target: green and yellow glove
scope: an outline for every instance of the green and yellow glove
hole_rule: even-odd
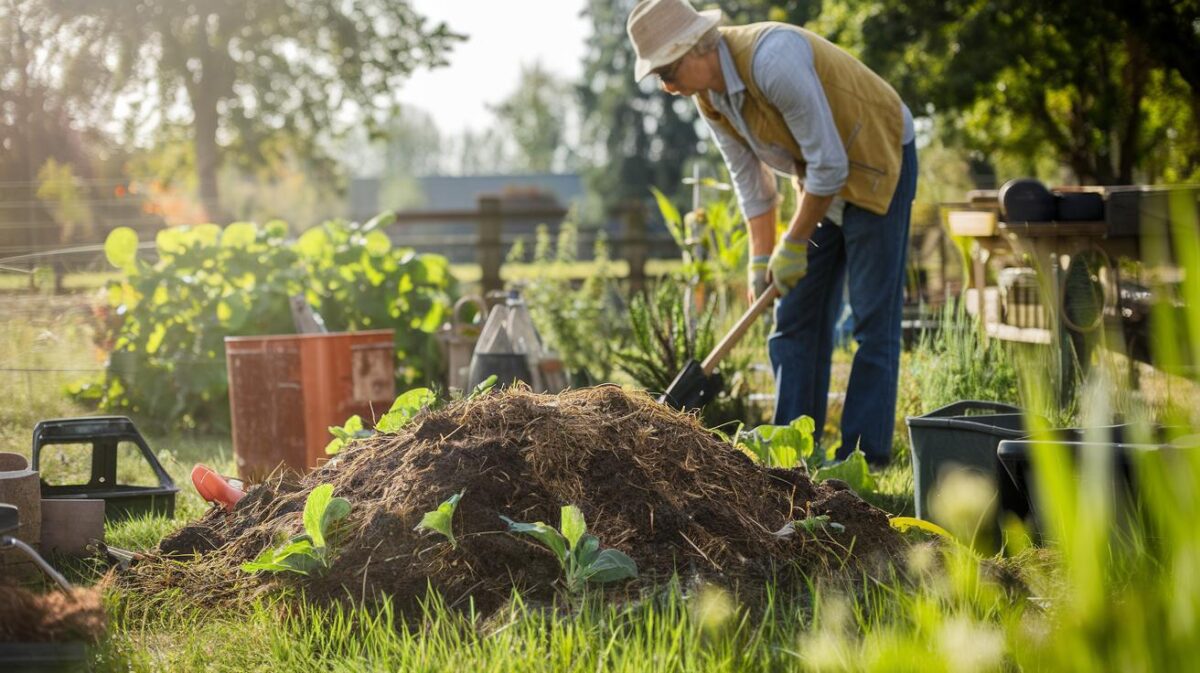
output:
[[[768,276],[770,255],[752,256],[748,268],[748,290],[751,294],[750,299],[752,301],[760,297],[769,285]]]
[[[786,295],[807,273],[807,256],[808,240],[796,241],[783,237],[776,246],[768,262],[768,267],[772,281],[781,296]]]

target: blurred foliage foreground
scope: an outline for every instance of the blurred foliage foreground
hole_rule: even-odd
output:
[[[288,297],[303,293],[331,331],[394,328],[398,386],[428,383],[437,376],[440,362],[435,335],[449,309],[457,287],[445,258],[394,246],[384,231],[392,216],[386,213],[363,224],[333,220],[308,230],[295,239],[289,239],[287,224],[279,220],[262,225],[240,222],[223,228],[212,224],[163,230],[156,237],[157,262],[139,258],[137,234],[127,227],[112,231],[104,248],[110,263],[123,271],[123,278],[110,282],[101,343],[111,354],[102,378],[73,384],[68,390],[76,399],[97,404],[101,410],[135,414],[156,427],[219,430],[230,426],[224,337],[295,333]]]

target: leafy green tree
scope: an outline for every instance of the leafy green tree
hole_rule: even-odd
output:
[[[418,208],[423,205],[424,195],[416,181],[417,177],[440,173],[445,162],[444,154],[446,142],[432,115],[424,110],[404,104],[385,127],[380,175],[382,179],[381,203],[390,209]]]
[[[107,80],[105,72],[79,47],[89,42],[92,28],[79,18],[59,18],[44,1],[10,0],[0,4],[0,199],[6,206],[0,214],[0,258],[61,243],[63,232],[51,202],[62,204],[61,194],[47,200],[51,187],[40,198],[36,192],[50,173],[68,173],[81,178],[94,177],[88,148],[105,143],[95,132],[101,111],[107,111],[108,99],[99,94]],[[89,200],[101,197],[89,188],[79,187],[78,200]],[[67,189],[62,180],[49,180]]]
[[[511,168],[521,171],[544,172],[563,169],[572,163],[571,153],[565,142],[568,120],[574,112],[572,103],[570,85],[556,77],[539,62],[522,66],[519,81],[514,91],[501,102],[490,108],[498,120],[501,134],[510,140],[513,152]]]
[[[506,172],[510,166],[505,140],[497,128],[487,128],[476,131],[468,128],[448,139],[446,145],[447,173],[463,175]]]
[[[1200,172],[1197,131],[1196,53],[1200,53],[1200,40],[1195,31],[1196,1],[1168,3],[1160,0],[1052,3],[1029,3],[1016,0],[878,0],[853,4],[873,7],[861,25],[864,60],[889,80],[917,113],[947,115],[963,144],[985,152],[1014,155],[1034,159],[1051,151],[1082,182],[1100,184],[1128,183],[1138,179],[1177,179]],[[1175,40],[1173,45],[1158,44],[1165,39]]]
[[[51,4],[61,17],[87,17],[92,39],[87,48],[95,63],[113,63],[114,85],[141,106],[139,113],[157,112],[152,118],[160,129],[183,122],[191,129],[200,197],[211,219],[221,220],[217,174],[225,153],[248,160],[275,149],[278,137],[287,136],[289,149],[306,156],[321,157],[320,138],[358,123],[378,130],[396,105],[395,92],[405,77],[418,67],[441,64],[441,55],[459,38],[443,24],[429,25],[406,0],[350,0],[334,3],[311,0],[212,0],[184,3],[161,0],[56,0]],[[182,102],[188,114],[178,115]]]
[[[633,79],[634,54],[626,33],[626,19],[635,2],[631,0],[606,1],[588,0],[582,13],[592,22],[593,30],[587,41],[583,78],[578,90],[583,111],[582,142],[586,160],[593,167],[586,176],[589,191],[602,201],[601,206],[610,209],[631,199],[644,200],[649,198],[649,186],[656,186],[671,193],[681,188],[680,182],[688,160],[704,154],[706,147],[699,139],[697,113],[691,101],[670,96],[657,88],[657,82],[648,80],[639,86]]]

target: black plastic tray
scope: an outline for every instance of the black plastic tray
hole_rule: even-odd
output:
[[[49,445],[62,444],[92,444],[91,474],[88,483],[75,485],[51,485],[43,481],[41,487],[42,497],[48,499],[88,498],[105,500],[105,520],[114,521],[149,513],[173,516],[176,495],[179,489],[159,462],[143,437],[129,418],[117,416],[100,416],[40,421],[33,430],[32,469],[39,470],[41,448]],[[135,444],[156,475],[159,484],[155,486],[136,486],[117,484],[118,445],[123,441]]]

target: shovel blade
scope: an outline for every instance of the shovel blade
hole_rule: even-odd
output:
[[[690,360],[676,377],[665,393],[658,398],[659,402],[680,410],[698,410],[718,395],[722,388],[723,382],[719,372],[708,376],[704,373],[700,363],[694,360]]]

